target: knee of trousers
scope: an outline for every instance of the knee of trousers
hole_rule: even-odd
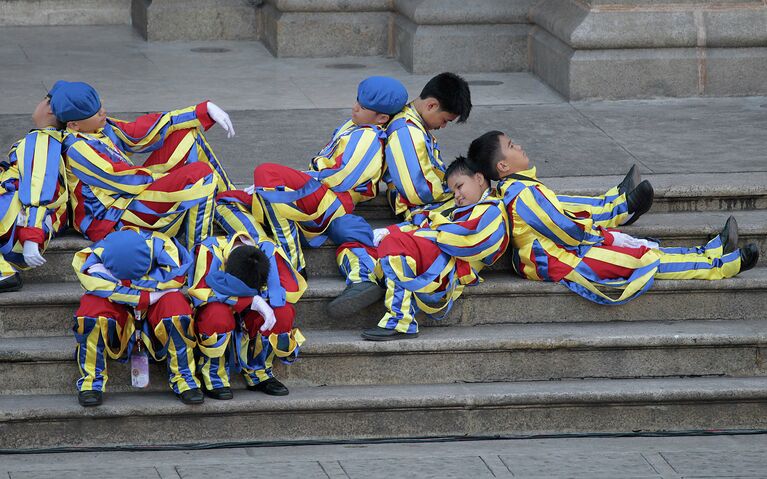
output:
[[[265,336],[272,334],[280,334],[290,332],[293,326],[295,315],[295,310],[292,304],[286,303],[285,305],[273,308],[276,321],[271,330],[261,333],[260,328],[264,322],[263,318],[258,313],[251,311],[244,315],[244,318],[249,337],[254,338],[261,334]]]
[[[183,293],[176,291],[168,293],[163,296],[154,304],[150,306],[147,311],[147,320],[153,329],[164,319],[176,316],[192,316],[192,309],[189,301]]]
[[[235,321],[232,309],[229,305],[222,303],[209,303],[198,308],[195,315],[195,328],[198,335],[212,336],[230,333],[235,327]]]

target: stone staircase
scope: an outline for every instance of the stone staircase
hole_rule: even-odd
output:
[[[151,386],[145,391],[130,388],[128,365],[109,362],[110,384],[102,407],[87,409],[78,406],[73,382],[78,378],[70,320],[81,293],[70,266],[72,253],[88,243],[72,235],[53,240],[44,267],[25,274],[25,289],[0,296],[0,450],[109,445],[148,445],[459,436],[487,436],[539,433],[657,431],[720,429],[758,429],[767,427],[767,331],[764,308],[767,303],[767,262],[737,277],[721,281],[660,281],[644,296],[626,305],[615,307],[596,306],[558,285],[525,281],[508,274],[508,257],[484,274],[485,283],[467,290],[444,322],[423,320],[419,339],[387,343],[363,342],[358,331],[374,324],[384,311],[381,303],[344,322],[327,317],[323,307],[345,287],[335,268],[332,245],[308,251],[309,289],[297,308],[297,323],[308,337],[299,362],[288,368],[277,365],[277,375],[292,389],[289,397],[275,398],[245,390],[241,379],[234,380],[234,401],[207,401],[201,406],[184,406],[167,389],[164,365],[151,365]],[[654,210],[626,232],[661,237],[667,245],[702,243],[721,227],[729,213],[737,216],[742,242],[757,241],[764,255],[767,250],[767,183],[745,173],[706,179],[693,175],[647,176],[657,188]],[[546,182],[564,193],[592,194],[617,181],[615,177],[554,178]],[[392,221],[381,197],[358,210],[375,224]]]

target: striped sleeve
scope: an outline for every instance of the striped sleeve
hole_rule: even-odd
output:
[[[145,190],[147,186],[154,181],[150,170],[146,168],[133,166],[127,163],[113,161],[93,148],[84,138],[78,138],[73,141],[66,150],[66,156],[70,172],[84,183],[90,186],[104,189],[115,193],[135,196]]]
[[[132,122],[128,122],[112,118],[108,119],[108,128],[113,134],[109,135],[122,150],[132,153],[141,152],[151,152],[161,147],[165,139],[171,133],[178,130],[192,128],[209,129],[214,123],[207,113],[207,101],[198,105],[162,113],[153,113],[141,116]]]
[[[210,237],[198,245],[193,268],[193,273],[188,275],[188,293],[195,308],[200,307],[206,304],[216,302],[231,305],[236,304],[239,298],[222,294],[209,287],[206,282],[206,277],[212,268],[221,268],[223,260],[217,247],[220,247],[222,242],[226,243],[226,239],[222,237]]]
[[[311,175],[336,192],[348,192],[368,183],[377,184],[381,178],[383,166],[383,147],[380,139],[383,132],[378,133],[372,128],[359,128],[351,133],[340,138],[335,148],[328,158],[318,157],[312,161],[311,168],[318,173]]]
[[[87,293],[107,299],[114,302],[127,305],[138,309],[142,309],[148,305],[149,292],[125,286],[118,280],[110,275],[103,273],[89,273],[87,269],[96,264],[101,264],[100,260],[90,247],[82,250],[75,254],[72,265],[83,288]]]

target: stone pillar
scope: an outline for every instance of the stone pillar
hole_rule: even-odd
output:
[[[528,70],[528,34],[531,28],[527,15],[533,0],[395,0],[396,13],[394,30],[396,55],[402,64],[412,73],[435,73],[447,70],[463,72],[518,71]]]
[[[263,42],[276,57],[306,57],[367,56],[388,54],[389,48],[389,34],[391,19],[391,0],[267,0],[263,8],[264,28]]]
[[[570,100],[596,98],[617,99],[626,98],[749,95],[767,95],[767,4],[762,0],[543,0],[531,9],[530,18],[536,25],[531,36],[531,70]]]
[[[133,26],[144,38],[151,41],[184,40],[257,40],[260,35],[258,12],[256,7],[262,0],[132,0],[131,13]]]

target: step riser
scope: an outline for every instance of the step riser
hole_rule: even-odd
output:
[[[127,445],[151,445],[255,441],[327,440],[456,436],[482,436],[545,433],[735,429],[762,429],[767,427],[767,403],[763,400],[700,401],[683,400],[663,402],[622,402],[542,405],[531,404],[449,407],[428,408],[429,404],[414,404],[412,408],[314,411],[260,412],[255,408],[252,412],[235,414],[177,414],[166,416],[94,417],[70,417],[8,422],[3,425],[3,433],[0,437],[0,449]],[[109,402],[109,397],[99,409],[106,412]]]
[[[593,378],[636,378],[690,376],[726,376],[730,377],[767,376],[767,367],[763,360],[767,350],[756,346],[702,347],[696,348],[668,346],[658,348],[526,350],[459,352],[426,352],[415,354],[384,353],[377,355],[304,354],[298,362],[290,366],[280,365],[275,368],[275,375],[289,386],[412,384],[551,380]],[[0,394],[61,394],[74,393],[76,380],[80,376],[73,361],[10,362],[0,363],[0,377],[4,377]],[[109,380],[107,386],[109,392],[142,391],[130,387],[130,369],[128,365],[111,360],[108,364]],[[150,365],[150,391],[168,391],[165,363]],[[232,381],[235,388],[245,388],[238,374]]]
[[[650,212],[657,213],[692,212],[711,212],[732,211],[737,217],[737,211],[761,209],[767,209],[767,197],[763,196],[755,196],[751,197],[707,197],[685,198],[673,198],[655,197]]]
[[[527,291],[516,294],[505,293],[492,295],[492,285],[481,285],[482,292],[466,292],[455,304],[448,318],[440,322],[426,319],[419,320],[420,326],[472,326],[482,324],[550,322],[617,321],[655,320],[764,319],[764,306],[767,302],[767,289],[746,289],[735,291],[728,289],[715,289],[680,291],[667,291],[656,287],[635,300],[618,307],[608,307],[589,302],[562,286],[541,283],[542,293],[534,296]],[[51,336],[71,334],[72,317],[77,307],[76,302],[61,304],[17,307],[7,306],[0,309],[0,337]],[[385,312],[382,301],[360,312],[357,317],[346,319],[330,318],[326,312],[326,306],[330,299],[309,299],[298,301],[296,326],[307,329],[341,329],[374,327]],[[552,287],[556,293],[549,292]]]

